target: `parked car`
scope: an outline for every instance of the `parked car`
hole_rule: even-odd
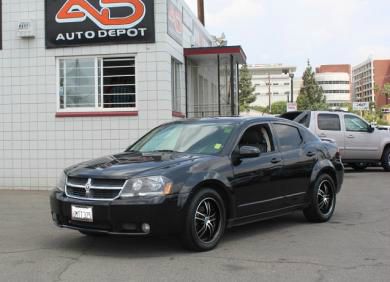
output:
[[[389,132],[375,128],[359,116],[348,112],[308,111],[298,112],[300,114],[292,119],[308,128],[314,133],[321,138],[326,138],[335,140],[340,149],[341,155],[344,163],[348,164],[356,170],[363,170],[369,166],[374,165],[381,165],[386,171],[390,171],[390,136]],[[292,113],[280,117],[289,119]]]
[[[65,170],[50,198],[52,218],[58,226],[73,229],[90,236],[105,234],[143,236],[157,234],[180,234],[185,246],[196,251],[210,250],[218,244],[226,228],[283,215],[301,209],[308,220],[314,222],[327,222],[335,211],[336,195],[342,187],[344,171],[336,145],[322,141],[301,125],[282,119],[270,117],[258,118],[242,118],[213,118],[173,122],[158,127],[140,139],[124,152],[71,166]]]

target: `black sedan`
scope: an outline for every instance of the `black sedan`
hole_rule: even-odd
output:
[[[58,226],[77,230],[86,235],[94,236],[108,234],[138,236],[166,233],[180,235],[186,247],[199,251],[210,250],[218,244],[226,228],[279,216],[300,209],[308,220],[314,222],[327,222],[335,211],[336,195],[340,190],[343,182],[344,170],[337,147],[332,144],[323,142],[299,124],[282,119],[267,117],[263,118],[214,118],[174,122],[157,127],[128,148],[125,152],[82,163],[65,169],[50,199],[53,220]]]

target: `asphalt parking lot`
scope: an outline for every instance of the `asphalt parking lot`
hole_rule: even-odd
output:
[[[378,169],[372,169],[362,173],[346,172],[343,190],[339,195],[335,214],[331,221],[325,224],[308,224],[299,212],[283,217],[229,230],[216,250],[206,253],[191,253],[183,250],[175,238],[124,238],[108,237],[91,239],[83,236],[77,232],[57,228],[52,224],[49,211],[48,192],[0,191],[0,281],[240,281],[390,281],[390,174]]]

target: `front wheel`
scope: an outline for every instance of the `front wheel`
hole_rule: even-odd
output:
[[[184,225],[184,230],[182,234],[182,240],[184,244],[188,249],[196,251],[208,251],[216,247],[220,240],[225,230],[226,224],[226,214],[224,202],[219,194],[215,191],[211,189],[202,189],[193,197],[189,206],[188,209]]]
[[[325,222],[329,220],[332,216],[334,212],[335,208],[336,200],[336,190],[334,182],[332,178],[328,174],[324,174],[319,177],[315,183],[314,187],[310,193],[310,203],[308,207],[303,210],[303,212],[307,220],[311,222]]]
[[[386,171],[390,171],[390,148],[387,148],[384,153],[382,159],[382,165],[385,170]]]

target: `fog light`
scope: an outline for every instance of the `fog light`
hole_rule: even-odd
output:
[[[141,227],[142,231],[147,234],[149,234],[151,229],[150,225],[147,223],[143,223]]]

